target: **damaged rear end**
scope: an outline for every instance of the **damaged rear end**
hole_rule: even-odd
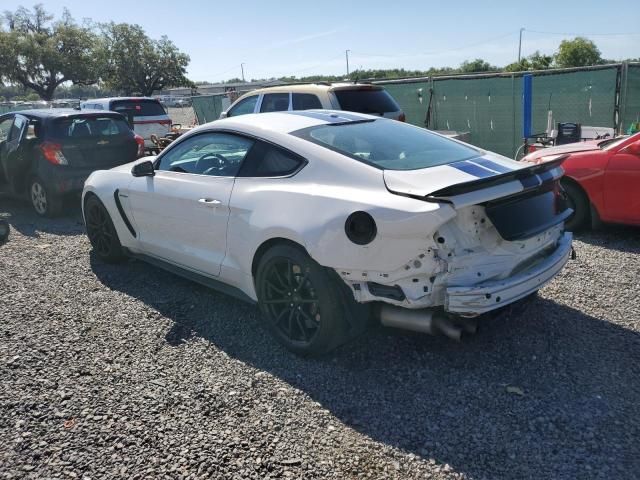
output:
[[[429,297],[408,299],[402,307],[442,306],[445,312],[463,317],[472,317],[507,306],[534,293],[556,276],[572,254],[572,234],[564,231],[564,221],[572,214],[565,202],[559,181],[564,172],[561,165],[565,157],[560,156],[538,165],[520,164],[515,168],[508,160],[495,156],[486,156],[420,171],[385,171],[385,182],[390,192],[430,202],[437,202],[455,208],[456,216],[442,225],[433,233],[432,246],[429,250],[437,267],[430,279],[432,284]],[[474,178],[432,191],[421,190],[420,185],[425,175],[448,175],[455,178],[459,171]]]

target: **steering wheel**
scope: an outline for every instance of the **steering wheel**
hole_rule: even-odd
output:
[[[196,172],[201,172],[201,174],[208,174],[214,170],[223,170],[230,161],[221,154],[213,153],[207,153],[198,158],[196,162],[195,167]]]

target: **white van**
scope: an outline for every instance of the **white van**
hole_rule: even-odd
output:
[[[144,97],[114,97],[112,98],[90,99],[80,104],[81,110],[89,109],[96,110],[105,110],[118,112],[127,117],[133,128],[134,132],[143,138],[145,143],[145,148],[152,149],[156,147],[151,140],[151,135],[154,134],[159,138],[164,137],[170,132],[172,122],[166,111],[158,100],[154,98]]]

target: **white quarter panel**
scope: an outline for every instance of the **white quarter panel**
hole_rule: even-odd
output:
[[[300,243],[319,264],[341,271],[349,270],[351,274],[367,277],[402,269],[408,260],[426,251],[433,242],[433,231],[455,216],[455,211],[448,205],[421,201],[392,194],[385,187],[381,170],[353,160],[295,137],[289,136],[290,148],[298,142],[304,142],[304,156],[310,161],[298,174],[289,178],[237,178],[231,198],[228,237],[228,252],[224,267],[250,275],[254,254],[262,243],[273,238],[284,238]],[[345,232],[345,221],[350,214],[357,211],[366,211],[375,219],[378,233],[369,245],[357,245],[350,241]],[[255,299],[255,292],[247,293]]]

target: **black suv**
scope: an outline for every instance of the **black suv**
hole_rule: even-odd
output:
[[[131,130],[125,117],[115,112],[69,110],[65,109],[15,111],[0,117],[0,183],[7,182],[12,193],[19,195],[27,194],[35,211],[40,215],[53,216],[61,212],[64,196],[82,192],[85,179],[95,170],[108,169],[134,160],[144,154],[144,140]]]

